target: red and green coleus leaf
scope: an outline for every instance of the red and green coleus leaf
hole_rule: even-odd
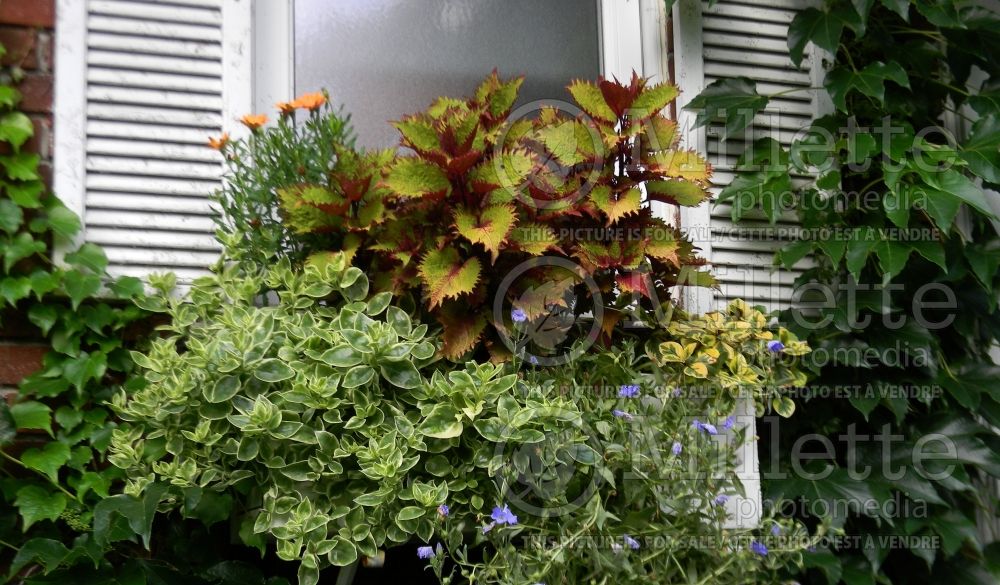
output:
[[[334,196],[331,192],[322,187],[313,185],[295,185],[277,189],[278,199],[285,221],[295,233],[302,234],[319,232],[335,228],[343,224],[343,212],[347,205],[337,213],[331,213],[331,207],[322,208],[313,201],[321,201],[328,196]]]
[[[545,224],[532,222],[518,224],[511,232],[508,243],[514,248],[535,256],[540,255],[557,246],[558,239],[553,229]]]
[[[536,133],[537,140],[546,148],[548,155],[561,164],[571,166],[596,159],[598,152],[603,152],[604,146],[601,136],[597,131],[576,120],[563,120],[540,126]]]
[[[711,193],[701,185],[692,181],[680,180],[655,180],[646,183],[647,194],[649,199],[684,206],[697,206],[711,197]]]
[[[549,265],[534,268],[517,280],[519,289],[508,291],[508,296],[514,308],[522,310],[528,319],[532,320],[549,314],[554,307],[570,308],[572,300],[574,287],[581,281],[581,275],[564,267]]]
[[[516,222],[517,218],[514,207],[510,205],[496,205],[481,209],[477,212],[464,208],[456,210],[454,224],[459,234],[474,244],[482,244],[491,255],[492,260],[495,261],[499,253],[501,247],[505,242]]]
[[[573,252],[573,256],[580,260],[581,264],[591,272],[601,269],[617,268],[634,269],[638,267],[644,256],[645,241],[636,239],[624,239],[607,242],[585,240],[578,242]]]
[[[505,82],[500,80],[496,69],[490,74],[476,90],[475,97],[476,102],[485,106],[491,118],[496,119],[502,118],[508,114],[511,108],[516,101],[520,88],[524,80],[523,76],[514,78]]]
[[[568,90],[581,109],[591,117],[604,122],[614,122],[617,118],[615,113],[605,100],[605,97],[598,86],[589,81],[581,80],[575,80],[568,86]]]
[[[635,270],[622,272],[617,275],[615,279],[620,291],[627,294],[638,294],[651,299],[650,288],[652,280],[647,271]]]
[[[446,194],[452,189],[446,173],[440,166],[413,156],[397,160],[390,168],[384,181],[385,186],[398,196],[405,197],[432,197]]]
[[[658,220],[645,229],[646,238],[645,251],[647,255],[660,261],[669,263],[674,266],[680,266],[681,260],[678,254],[681,250],[679,242],[680,234],[673,228]]]
[[[486,317],[481,307],[470,308],[468,303],[456,301],[446,301],[434,314],[443,327],[443,345],[440,352],[446,359],[457,359],[475,346],[485,330],[487,323]]]
[[[637,213],[641,207],[641,193],[639,189],[634,187],[627,190],[623,193],[615,193],[608,185],[598,185],[590,192],[590,201],[607,216],[608,225],[612,224],[626,216]]]
[[[641,138],[642,152],[653,152],[674,149],[679,141],[679,134],[677,131],[677,123],[661,116],[656,116],[646,120],[636,121],[635,125],[642,131]]]
[[[429,307],[433,308],[439,305],[446,299],[453,299],[473,291],[479,279],[481,272],[481,266],[477,257],[463,259],[455,248],[450,248],[429,251],[422,261],[419,270],[421,280],[424,286]]]
[[[685,179],[691,181],[708,181],[712,172],[711,164],[694,150],[670,150],[653,153],[648,157],[648,162],[653,170],[669,177]]]
[[[527,151],[520,149],[506,150],[483,161],[473,168],[469,174],[470,186],[478,193],[486,193],[499,189],[506,189],[514,195],[535,168],[534,158]]]
[[[655,85],[643,87],[641,93],[634,99],[629,110],[629,114],[635,117],[644,118],[651,118],[655,116],[674,100],[677,96],[679,92],[677,87],[669,83],[663,83]]]
[[[441,145],[437,131],[432,120],[420,115],[405,117],[407,118],[391,123],[400,133],[402,137],[402,144],[419,152],[433,152],[441,150]]]
[[[639,95],[645,83],[646,82],[633,71],[632,77],[628,85],[623,84],[616,79],[611,80],[603,79],[599,81],[598,86],[606,104],[615,114],[616,118],[620,118],[624,116],[631,107]]]

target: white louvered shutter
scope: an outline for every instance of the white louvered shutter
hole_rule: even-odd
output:
[[[183,283],[203,274],[219,254],[208,196],[221,186],[222,157],[207,146],[207,139],[233,129],[236,116],[248,112],[250,101],[250,0],[65,0],[59,9],[85,11],[85,24],[75,40],[86,47],[83,80],[82,177],[77,178],[81,195],[56,193],[75,202],[84,224],[82,240],[101,245],[108,255],[110,274],[143,276],[151,272],[173,270]],[[67,51],[67,39],[61,39],[59,52]],[[71,16],[60,14],[60,25]]]
[[[788,56],[787,29],[797,11],[811,4],[805,0],[720,0],[713,5],[697,0],[682,0],[678,30],[681,43],[676,66],[682,90],[682,103],[694,97],[708,84],[722,78],[747,77],[757,82],[758,92],[766,94],[802,89],[771,100],[766,110],[757,115],[746,136],[755,139],[771,137],[788,146],[796,132],[827,106],[818,102],[817,92],[807,90],[822,79],[819,60],[811,44],[800,68],[795,67]],[[804,260],[794,269],[773,270],[773,254],[783,244],[779,239],[793,235],[796,227],[795,214],[787,212],[773,228],[761,213],[749,214],[738,224],[733,225],[729,204],[685,212],[681,222],[689,229],[720,282],[721,290],[715,293],[697,292],[688,300],[701,310],[719,309],[738,297],[772,310],[788,307],[792,300],[794,280],[810,260]],[[737,137],[722,142],[713,127],[703,128],[689,136],[708,156],[714,167],[713,190],[716,194],[733,179],[735,162],[750,143]],[[690,128],[694,115],[686,112],[686,125]]]

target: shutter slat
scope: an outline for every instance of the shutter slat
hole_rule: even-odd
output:
[[[125,211],[118,209],[113,210],[89,209],[87,215],[88,226],[114,228],[133,228],[144,229],[155,225],[157,229],[184,232],[197,232],[204,233],[213,231],[215,226],[211,217],[183,214]]]
[[[758,22],[771,24],[778,23],[788,26],[793,19],[797,11],[792,9],[784,9],[768,6],[747,6],[741,3],[727,2],[720,2],[712,6],[705,5],[704,15],[716,15],[729,18],[742,24],[745,30],[751,23]]]
[[[92,14],[88,18],[88,31],[117,33],[122,34],[135,34],[154,38],[186,40],[203,42],[222,43],[222,38],[221,28],[217,26],[206,26],[172,23],[168,23],[132,18],[123,18]]]
[[[222,60],[222,49],[219,44],[167,39],[159,39],[135,35],[111,34],[94,32],[88,36],[88,46],[92,48],[131,53],[161,55],[199,59]]]
[[[207,136],[206,132],[200,129],[195,129],[179,126],[174,126],[146,124],[134,124],[96,120],[92,120],[87,123],[87,135],[114,138],[133,138],[147,140],[156,140],[190,144],[202,146],[206,144]]]
[[[172,74],[178,74],[191,75],[216,79],[221,78],[222,64],[217,61],[179,57],[168,57],[160,55],[146,55],[134,53],[116,52],[96,48],[88,51],[87,63],[94,66],[125,70],[164,72]]]
[[[726,33],[732,32],[746,34],[752,34],[759,37],[774,39],[778,41],[786,41],[787,24],[759,22],[745,23],[731,18],[705,14],[703,18],[703,31],[712,31]]]
[[[222,99],[218,96],[172,91],[162,91],[114,87],[105,87],[90,85],[87,91],[88,103],[103,102],[114,104],[130,104],[156,106],[204,111],[221,112]]]
[[[179,75],[155,72],[119,70],[94,66],[88,68],[87,82],[91,84],[125,87],[132,89],[176,90],[187,92],[220,95],[222,90],[222,84],[221,79],[208,77]],[[196,96],[197,100],[206,96]]]
[[[135,193],[120,193],[93,191],[88,194],[88,221],[94,209],[147,211],[151,212],[182,213],[193,215],[214,216],[210,201],[206,198],[192,197],[171,197],[158,194],[154,195]]]
[[[144,248],[158,248],[182,250],[190,250],[210,252],[218,250],[219,246],[212,235],[153,230],[147,228],[139,229],[127,229],[96,227],[88,227],[88,240],[98,244],[105,245]]]
[[[86,183],[88,190],[113,191],[128,193],[143,193],[203,197],[207,198],[219,188],[219,181],[203,181],[110,175],[88,173]]]
[[[88,7],[90,14],[101,14],[120,17],[140,18],[144,20],[170,22],[186,24],[203,24],[217,27],[221,25],[221,10],[210,6],[204,7],[199,7],[195,5],[183,6],[171,6],[163,4],[139,3],[116,0],[90,0]]]
[[[192,161],[214,163],[221,164],[220,154],[204,145],[193,146],[189,145],[183,145],[154,141],[122,140],[92,137],[88,141],[88,153],[95,154],[142,157],[165,160]]]
[[[112,104],[89,103],[87,109],[88,118],[110,121],[149,124],[166,124],[195,127],[211,132],[220,132],[222,127],[222,116],[216,112],[195,111]]]
[[[164,161],[141,158],[95,156],[88,156],[86,166],[88,171],[147,177],[164,177],[190,179],[221,180],[222,169],[220,165],[188,162]]]

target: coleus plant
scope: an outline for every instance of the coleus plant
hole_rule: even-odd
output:
[[[425,111],[394,122],[410,155],[396,157],[384,168],[382,181],[365,185],[380,192],[386,203],[385,221],[371,226],[366,247],[375,285],[398,294],[412,293],[444,328],[443,355],[454,359],[482,344],[497,359],[503,359],[510,349],[499,342],[513,307],[532,320],[544,320],[553,306],[579,315],[602,305],[602,330],[608,337],[628,310],[658,311],[670,299],[669,288],[681,282],[712,285],[712,278],[697,268],[704,263],[677,229],[651,213],[649,200],[694,207],[709,197],[710,165],[696,152],[680,149],[676,123],[660,115],[679,93],[673,84],[652,84],[634,74],[627,84],[616,80],[574,81],[568,88],[577,106],[571,113],[548,106],[531,111],[532,116],[511,116],[523,78],[501,80],[494,70],[469,99],[439,98]],[[286,219],[299,234],[331,228],[337,220],[316,221],[315,210],[341,217],[343,210],[304,194],[296,200],[312,207],[306,222],[286,203]],[[573,269],[538,260],[543,256],[569,260]],[[512,284],[503,280],[517,269],[525,275]]]

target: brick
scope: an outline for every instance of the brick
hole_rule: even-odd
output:
[[[48,28],[54,28],[55,22],[55,0],[0,0],[0,23],[9,24],[16,24]]]
[[[0,61],[0,65],[9,66],[16,65],[26,69],[34,69],[37,64],[36,51],[36,43],[37,35],[34,29],[22,27],[0,25],[0,44],[6,49],[6,53]]]
[[[19,384],[24,377],[40,369],[44,355],[48,352],[48,347],[44,345],[22,345],[0,344],[0,384],[15,385]]]
[[[16,86],[23,96],[20,105],[21,110],[30,113],[51,113],[52,109],[53,89],[53,76],[49,74],[29,74]]]

